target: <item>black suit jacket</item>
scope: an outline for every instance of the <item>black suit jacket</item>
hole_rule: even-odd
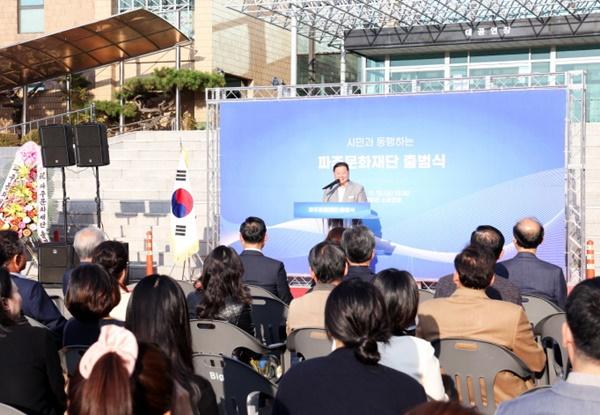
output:
[[[487,296],[492,299],[507,301],[518,305],[522,305],[521,296],[519,287],[513,284],[505,278],[500,276],[496,275],[493,284],[484,289]],[[449,297],[456,291],[457,287],[453,280],[453,274],[452,274],[439,278],[435,288],[434,298],[444,298]]]
[[[340,348],[325,357],[310,359],[293,366],[280,381],[272,413],[274,415],[313,414],[376,415],[400,415],[417,405],[426,401],[426,395],[422,386],[414,379],[406,374],[379,364],[371,365],[362,363],[355,357],[352,349]]]
[[[267,290],[275,295],[288,305],[291,301],[292,297],[287,280],[287,274],[282,262],[265,256],[261,252],[253,250],[245,250],[239,255],[244,267],[244,274],[242,278],[246,284],[259,286]]]
[[[371,270],[369,266],[348,266],[348,272],[344,279],[345,280],[353,278],[357,278],[362,280],[366,282],[372,282],[374,278],[375,274]]]
[[[567,290],[566,283],[562,269],[557,266],[541,260],[537,258],[534,254],[526,252],[519,252],[516,256],[509,260],[498,263],[496,273],[506,278],[511,282],[519,287],[522,294],[530,294],[544,297],[556,304],[564,310],[566,305]]]
[[[52,300],[48,295],[39,282],[27,279],[19,276],[15,274],[11,274],[11,278],[17,287],[22,297],[22,310],[23,314],[36,320],[48,327],[58,338],[62,338],[63,330],[66,323],[66,319],[62,315]]]

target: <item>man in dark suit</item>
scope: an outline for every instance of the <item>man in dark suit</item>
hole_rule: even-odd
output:
[[[513,241],[518,254],[512,259],[499,263],[496,270],[497,274],[506,278],[520,288],[521,294],[530,294],[543,297],[551,301],[563,309],[565,309],[567,293],[566,282],[561,268],[557,266],[541,260],[536,257],[537,247],[542,243],[544,235],[544,228],[540,222],[532,218],[526,218],[519,221],[513,228]]]
[[[62,339],[62,333],[66,321],[52,300],[48,295],[39,282],[25,278],[20,272],[25,268],[27,261],[25,252],[25,248],[17,233],[11,230],[0,231],[0,249],[4,251],[6,258],[4,262],[4,266],[11,274],[11,278],[17,287],[22,298],[22,311],[24,315],[34,319],[48,327],[52,332]]]
[[[472,232],[470,242],[473,245],[481,246],[492,251],[497,261],[502,256],[505,239],[501,232],[495,227],[488,225],[480,225]],[[506,279],[495,275],[492,280],[492,282],[484,291],[489,298],[507,301],[520,305],[522,304],[520,291],[518,287]],[[435,291],[434,298],[450,297],[453,294],[457,287],[454,281],[454,275],[450,274],[439,279]]]
[[[247,284],[259,286],[271,292],[287,304],[293,299],[287,281],[287,274],[282,262],[265,256],[262,251],[267,240],[267,229],[264,221],[257,217],[248,217],[240,226],[240,241],[243,248],[240,258],[244,267],[243,281]]]
[[[348,265],[348,272],[345,279],[358,278],[366,282],[372,282],[374,275],[370,268],[371,262],[375,254],[375,238],[371,230],[362,225],[357,225],[345,230],[342,235],[341,247],[344,251]]]

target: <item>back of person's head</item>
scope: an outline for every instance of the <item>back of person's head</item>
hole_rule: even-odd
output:
[[[398,336],[406,333],[406,329],[415,323],[417,313],[419,298],[417,283],[409,272],[391,268],[379,272],[375,277],[373,283],[382,295],[386,306],[386,313],[390,320],[392,334]]]
[[[90,259],[93,251],[100,243],[107,240],[106,234],[102,230],[95,226],[91,225],[80,230],[75,234],[73,244],[74,249],[80,260],[86,261]]]
[[[472,232],[471,236],[470,243],[482,246],[492,251],[497,259],[499,258],[502,252],[505,243],[505,239],[502,233],[496,228],[492,226],[488,225],[480,225]]]
[[[139,351],[135,369],[133,375],[133,411],[135,414],[162,415],[171,410],[174,383],[171,374],[171,366],[168,358],[156,344],[140,342],[139,345]]]
[[[373,233],[366,226],[358,225],[347,229],[343,232],[341,245],[349,262],[356,263],[364,263],[372,259],[375,246],[375,238]]]
[[[492,251],[481,246],[475,245],[469,245],[455,257],[454,264],[461,283],[465,287],[475,289],[484,289],[489,286],[494,275],[494,268],[496,259]]]
[[[104,268],[96,264],[86,263],[80,265],[72,271],[68,289],[66,294],[65,303],[67,308],[74,318],[81,321],[93,321],[101,319],[108,316],[110,312],[120,302],[120,294],[117,282],[115,279],[108,275]]]
[[[366,364],[376,364],[380,358],[377,345],[378,341],[387,341],[391,334],[389,322],[386,313],[383,297],[373,285],[358,279],[350,279],[341,283],[334,288],[327,299],[325,309],[325,329],[330,337],[343,343],[345,347],[352,348],[357,359]]]
[[[260,218],[251,216],[246,218],[244,222],[240,226],[240,234],[242,238],[245,242],[255,244],[263,242],[265,238],[267,230],[265,222]]]
[[[325,241],[333,243],[339,246],[341,246],[342,240],[342,236],[346,228],[344,227],[338,226],[340,227],[335,227],[331,228],[327,235],[325,239]]]
[[[204,299],[199,306],[198,311],[198,315],[203,318],[211,318],[221,310],[227,299],[239,302],[250,303],[250,298],[242,282],[242,278],[244,271],[243,265],[238,255],[234,249],[226,246],[221,245],[212,250],[205,260],[200,279],[204,295]]]
[[[134,335],[126,329],[113,325],[106,325],[101,328],[100,335],[96,343],[92,344],[80,360],[78,373],[70,380],[68,388],[69,404],[68,411],[70,415],[128,415],[133,414],[131,379],[138,355],[138,346]]]
[[[535,218],[524,218],[515,224],[513,228],[513,236],[517,245],[526,249],[535,249],[542,243],[544,236],[544,229],[542,224]]]
[[[323,241],[314,246],[310,251],[308,259],[310,267],[319,282],[326,283],[330,283],[338,281],[344,277],[346,269],[346,258],[341,248],[331,242]]]
[[[116,241],[104,241],[97,246],[91,253],[92,262],[101,265],[117,282],[128,265],[128,252],[123,243]]]
[[[600,364],[600,278],[594,278],[582,282],[575,286],[567,299],[566,310],[567,324],[572,334],[575,345],[579,353],[596,362],[596,364]]]
[[[25,252],[25,245],[19,237],[18,233],[12,230],[0,230],[0,245],[3,248],[8,260],[12,258],[17,255],[23,255]]]
[[[457,402],[451,401],[446,402],[438,401],[430,401],[416,407],[407,412],[406,415],[480,415],[476,408],[466,407]]]
[[[199,390],[192,381],[193,375],[191,336],[186,300],[183,290],[176,281],[165,275],[155,274],[144,278],[135,286],[129,301],[126,317],[126,327],[134,333],[139,342],[156,343],[169,359],[173,372],[174,379],[190,393],[192,402],[199,398]]]
[[[6,327],[7,326],[11,326],[15,324],[15,317],[11,311],[8,304],[13,298],[13,284],[12,279],[9,272],[4,268],[0,266],[0,302],[1,300],[0,309],[0,326]]]

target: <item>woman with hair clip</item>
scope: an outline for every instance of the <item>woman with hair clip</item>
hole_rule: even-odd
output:
[[[395,269],[386,269],[376,275],[373,283],[382,295],[386,306],[386,315],[390,320],[392,335],[388,343],[382,342],[378,343],[378,348],[381,355],[381,364],[405,373],[413,377],[423,385],[428,396],[435,400],[447,400],[442,380],[439,361],[435,355],[434,349],[428,341],[413,336],[410,329],[415,326],[419,299],[418,288],[413,276],[408,272]]]
[[[135,336],[129,331],[116,325],[108,325],[102,327],[98,341],[91,346],[81,358],[77,375],[72,378],[69,384],[69,415],[130,415],[134,414],[155,415],[170,413],[173,382],[169,374],[169,366],[167,358],[156,346],[142,343],[138,346]]]
[[[187,308],[183,291],[176,281],[167,276],[154,274],[143,279],[138,283],[132,293],[127,310],[126,327],[133,332],[139,342],[156,343],[168,358],[171,366],[171,373],[174,380],[173,393],[173,415],[194,413],[195,415],[218,414],[215,394],[209,382],[193,372],[191,337]]]
[[[97,246],[92,252],[92,262],[101,265],[107,272],[117,283],[120,294],[120,302],[114,307],[110,313],[110,317],[121,321],[125,321],[127,306],[131,294],[127,286],[128,270],[128,252],[123,243],[116,241],[104,241]]]
[[[307,360],[294,367],[284,375],[279,384],[272,414],[328,414],[337,413],[350,415],[369,414],[401,414],[427,400],[422,386],[408,375],[378,364],[380,357],[377,347],[377,341],[387,341],[390,336],[390,330],[382,296],[373,285],[358,279],[350,279],[339,284],[328,297],[325,309],[325,327],[329,337],[334,341],[335,349],[329,356]]]
[[[0,402],[14,407],[26,413],[45,414],[62,414],[65,408],[66,400],[64,389],[64,379],[61,368],[56,340],[51,332],[44,328],[32,327],[21,320],[21,297],[16,286],[12,281],[9,273],[5,268],[0,268],[0,365],[1,369],[0,384]]]
[[[197,304],[197,317],[203,319],[226,320],[254,336],[254,328],[251,315],[251,298],[249,292],[242,282],[242,276],[244,272],[243,264],[234,249],[224,246],[218,246],[209,254],[204,263],[200,280],[201,288],[188,297],[188,302],[191,309]]]

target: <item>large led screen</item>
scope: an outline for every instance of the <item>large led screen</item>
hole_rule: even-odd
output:
[[[538,253],[540,257],[564,268],[565,248],[564,212],[564,166],[566,91],[560,89],[456,93],[403,96],[294,99],[275,101],[236,101],[222,103],[220,109],[221,242],[239,248],[239,224],[248,216],[259,216],[267,222],[269,239],[264,254],[283,260],[289,273],[308,274],[307,255],[311,247],[324,238],[325,227],[322,219],[296,217],[294,202],[320,202],[323,194],[321,187],[332,181],[332,166],[338,161],[345,161],[350,167],[350,179],[364,186],[371,208],[371,216],[363,221],[377,236],[375,270],[391,267],[407,270],[420,279],[435,279],[452,271],[453,258],[466,244],[473,229],[480,224],[489,224],[501,229],[507,241],[504,260],[515,255],[511,228],[520,217],[535,216],[545,225],[546,237]]]

